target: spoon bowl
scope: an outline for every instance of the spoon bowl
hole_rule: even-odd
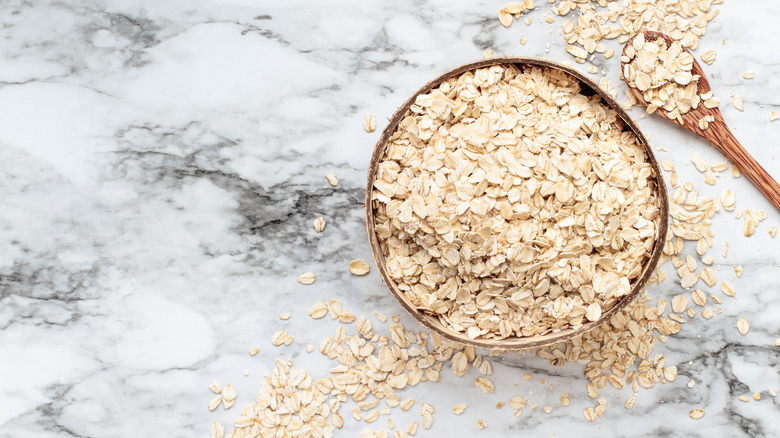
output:
[[[660,107],[655,110],[656,113],[667,119],[679,124],[684,128],[704,138],[717,148],[731,161],[741,169],[746,176],[767,198],[776,208],[780,211],[780,185],[766,171],[744,148],[734,136],[726,124],[718,107],[708,108],[700,103],[696,108],[692,108],[677,118],[671,116],[669,112]],[[699,76],[697,94],[705,94],[711,91],[710,85],[699,63],[693,58],[693,63],[691,69],[691,74]],[[655,41],[660,38],[666,42],[667,48],[675,41],[671,37],[660,32],[646,31],[642,33],[646,41]],[[628,84],[628,79],[624,78],[629,89],[640,104],[648,107],[648,103],[640,90]],[[638,34],[626,41],[621,59],[621,71],[625,71],[626,51]],[[699,120],[709,116],[713,119],[704,130],[699,124]],[[687,51],[683,46],[682,50]]]

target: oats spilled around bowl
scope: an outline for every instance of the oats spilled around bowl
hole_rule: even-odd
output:
[[[453,341],[485,348],[506,350],[535,347],[564,341],[600,325],[635,298],[652,273],[661,254],[667,230],[668,200],[659,167],[643,135],[619,105],[593,82],[569,67],[534,58],[495,58],[461,66],[426,84],[397,110],[377,144],[369,166],[366,206],[368,236],[382,280],[403,306],[422,324]]]

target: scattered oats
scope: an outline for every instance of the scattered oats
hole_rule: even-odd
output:
[[[694,165],[697,170],[702,173],[706,171],[707,169],[707,164],[706,160],[702,157],[696,155],[692,155],[690,159],[691,161]]]
[[[212,425],[211,430],[212,438],[224,438],[224,427],[219,422],[215,421],[214,421]]]
[[[694,290],[693,290],[691,294],[692,300],[695,304],[701,307],[703,307],[706,303],[706,295],[703,291],[696,289]]]
[[[485,420],[483,419],[478,419],[477,422],[478,427],[483,430],[487,427],[487,424]]]
[[[754,393],[752,396],[753,399],[757,401],[760,400],[761,396],[760,393]]]
[[[586,420],[590,422],[594,422],[596,420],[597,416],[597,415],[591,407],[586,407],[588,408],[585,408],[583,413]]]
[[[672,308],[675,313],[680,313],[684,312],[687,307],[688,303],[688,297],[682,294],[680,294],[673,297],[672,302]]]
[[[775,397],[776,397],[776,395],[775,391],[771,388],[767,388],[767,392],[768,392],[770,396]]]
[[[463,413],[468,406],[468,404],[466,403],[459,403],[454,406],[453,411],[454,415],[459,415]]]
[[[733,211],[735,207],[735,195],[732,191],[727,189],[722,193],[720,198],[721,204],[726,211]]]
[[[710,264],[711,266],[714,262],[714,260],[712,257],[708,256],[702,258],[702,263],[709,266]]]
[[[365,114],[363,124],[364,130],[369,133],[374,132],[376,128],[376,119],[375,115],[371,114]]]
[[[693,286],[697,283],[699,279],[699,275],[694,272],[688,272],[688,273],[684,275],[681,279],[681,286],[686,289],[688,289]]]
[[[543,411],[548,414],[551,413],[552,409],[552,407],[546,406],[547,407],[543,407]]]
[[[780,338],[777,338],[774,343],[774,345],[780,347]]]
[[[717,173],[724,172],[722,171],[728,170],[730,164],[726,161],[722,161],[711,165],[710,168],[711,171]]]
[[[309,344],[308,343],[305,347],[305,349],[307,353],[311,353],[314,349],[313,345]]]
[[[773,122],[774,121],[778,120],[780,117],[777,113],[776,111],[771,111],[769,115],[769,120]]]
[[[505,405],[505,403],[503,402],[498,402],[496,405],[496,409],[500,409],[504,407]]]
[[[708,267],[702,270],[700,274],[702,280],[710,287],[714,286],[717,282],[716,274],[713,269]]]
[[[223,399],[221,395],[216,395],[211,401],[208,406],[208,411],[213,411],[219,406]]]
[[[702,52],[700,59],[704,62],[708,64],[712,64],[714,61],[716,57],[716,52],[711,49],[707,49]]]
[[[676,366],[671,366],[663,369],[663,375],[666,380],[670,382],[675,381],[677,377],[677,373],[678,371]]]
[[[688,381],[687,387],[689,388],[693,388],[695,386],[696,382],[696,381],[692,379]]]
[[[666,160],[662,160],[660,163],[661,166],[663,170],[668,171],[673,171],[674,169],[674,164],[670,161]]]
[[[595,399],[599,395],[598,391],[596,387],[597,386],[592,383],[588,383],[586,386],[587,390],[587,393],[590,398]]]
[[[493,51],[492,49],[488,49],[483,51],[482,55],[484,59],[489,59],[493,57]]]
[[[714,295],[710,298],[712,298],[712,301],[718,304],[721,304],[722,302],[722,301],[718,296]]]
[[[209,388],[213,393],[218,394],[222,392],[222,389],[220,385],[216,381],[212,381],[209,386]],[[250,353],[251,355],[251,350]]]
[[[560,401],[562,407],[568,406],[570,402],[569,399],[568,395],[566,393],[562,393],[564,394],[561,394]]]
[[[750,71],[747,71],[742,74],[742,78],[747,80],[754,79],[754,71],[752,70],[748,70]]]
[[[777,232],[777,228],[773,225],[770,225],[768,228],[768,232],[771,237],[774,238]]]
[[[361,259],[355,259],[349,263],[349,271],[354,275],[363,276],[369,273],[370,269],[369,264],[365,261]]]
[[[702,418],[705,414],[705,412],[701,409],[698,408],[691,410],[689,414],[690,418],[694,419],[698,419]]]
[[[509,399],[509,405],[514,409],[518,411],[520,411],[526,406],[527,402],[528,401],[524,398],[519,396],[514,396]]]
[[[704,308],[706,309],[702,310],[702,317],[706,319],[710,319],[714,316],[714,312],[713,310],[709,308]]]
[[[732,284],[728,282],[724,281],[725,282],[721,282],[721,290],[724,294],[728,296],[733,297],[735,296],[735,290]]]
[[[739,332],[743,336],[747,334],[749,330],[749,324],[744,318],[740,318],[737,323],[737,327]]]
[[[494,392],[495,387],[493,383],[488,379],[484,377],[478,377],[475,381],[476,386],[482,390],[485,394],[489,394]]]
[[[633,395],[625,404],[625,408],[627,409],[631,409],[634,405],[637,400],[637,395]]]
[[[364,422],[368,423],[372,423],[378,419],[380,415],[380,410],[376,409],[367,414],[364,418]]]
[[[742,174],[741,170],[734,164],[732,164],[731,167],[731,171],[732,177],[737,178],[739,178]]]
[[[287,331],[281,330],[283,331],[278,331],[273,335],[272,340],[272,344],[275,346],[280,346],[283,344],[288,346],[294,341],[293,337],[289,335]]]
[[[423,416],[423,427],[425,430],[429,430],[431,428],[433,420],[433,416],[431,414],[427,414]]]
[[[485,360],[480,364],[479,369],[480,374],[488,376],[493,374],[493,368],[492,364],[489,360]]]
[[[614,54],[614,49],[608,49],[604,54],[604,58],[606,59],[610,59]]]
[[[518,40],[520,44],[525,45],[527,41],[527,39],[523,38],[521,38]]]
[[[280,320],[289,320],[291,316],[291,314],[289,313],[284,313],[279,315]]]
[[[338,186],[339,181],[338,180],[337,174],[333,173],[329,173],[325,175],[325,176],[331,186]]]
[[[503,11],[499,11],[498,16],[499,21],[503,26],[507,28],[511,26],[513,19],[512,15],[502,10]]]
[[[734,269],[735,273],[739,279],[742,276],[744,271],[743,270],[742,266],[735,266]]]
[[[401,402],[400,407],[403,411],[407,411],[412,408],[415,402],[415,400],[410,398]]]
[[[735,94],[733,98],[733,105],[738,111],[742,111],[744,110],[743,101],[741,95],[737,94]]]
[[[739,400],[743,402],[748,402],[749,400],[749,398],[747,396],[743,395],[739,397]]]
[[[309,285],[313,284],[316,280],[316,276],[312,273],[311,272],[307,272],[298,277],[298,282],[305,285]]]
[[[409,424],[409,425],[406,430],[407,435],[415,436],[418,428],[418,421],[414,421]]]
[[[326,303],[318,301],[308,310],[308,314],[314,319],[319,319],[323,317],[328,314],[328,308]]]
[[[326,223],[325,224],[325,219],[322,217],[318,217],[313,221],[315,232],[320,232],[324,231]]]
[[[716,183],[716,181],[714,175],[710,172],[709,171],[705,173],[705,183],[709,185],[715,185]]]

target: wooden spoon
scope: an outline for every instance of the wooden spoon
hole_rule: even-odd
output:
[[[776,208],[780,211],[780,186],[752,156],[739,143],[725,123],[721,113],[717,107],[708,109],[701,102],[697,107],[681,115],[682,121],[682,127],[706,139],[717,148],[731,161],[738,166],[747,177],[768,199]],[[709,92],[711,88],[699,64],[694,58],[691,73],[699,76],[698,85],[698,94],[703,94]],[[647,31],[643,33],[646,41],[654,41],[661,37],[667,42],[667,46],[671,45],[674,40],[661,32]],[[648,105],[640,90],[628,85],[639,104]],[[708,129],[700,129],[699,120],[708,115],[714,116],[714,121],[709,123]],[[678,120],[670,117],[668,112],[661,107],[654,112],[679,124]],[[622,53],[633,43],[634,36],[626,42]],[[625,63],[621,61],[621,69],[625,69]]]

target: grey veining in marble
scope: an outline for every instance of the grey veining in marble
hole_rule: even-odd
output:
[[[289,358],[321,377],[334,363],[303,348],[336,328],[335,322],[310,320],[305,311],[314,301],[336,298],[357,315],[398,314],[408,327],[418,327],[383,287],[375,270],[365,277],[350,276],[346,266],[353,258],[371,259],[362,217],[365,174],[373,146],[392,112],[419,86],[450,68],[478,59],[488,47],[498,55],[542,56],[569,63],[558,21],[547,25],[551,5],[538,0],[531,27],[519,22],[504,30],[495,16],[505,3],[484,1],[312,2],[97,0],[79,1],[11,0],[0,3],[0,246],[0,437],[187,437],[207,435],[214,419],[229,425],[252,398],[276,357]],[[738,299],[725,300],[722,313],[705,322],[700,316],[655,350],[680,369],[678,380],[641,392],[632,411],[622,408],[631,391],[601,390],[611,403],[603,418],[592,424],[583,420],[582,409],[589,406],[581,364],[555,368],[530,354],[495,358],[496,394],[484,395],[474,386],[475,371],[460,379],[445,371],[439,384],[424,383],[402,394],[437,406],[434,427],[417,436],[780,436],[780,408],[766,388],[780,391],[780,349],[773,344],[780,335],[780,240],[769,238],[767,225],[780,225],[780,216],[745,179],[721,174],[715,186],[707,186],[688,158],[695,153],[713,163],[722,157],[705,142],[664,121],[633,112],[659,158],[675,162],[681,181],[693,181],[700,193],[715,197],[727,188],[737,192],[737,208],[767,209],[768,217],[750,239],[741,235],[742,222],[721,211],[713,220],[715,269],[719,279],[734,282]],[[726,119],[746,148],[778,179],[777,144],[779,122],[769,122],[769,111],[780,111],[780,54],[774,41],[780,4],[757,0],[726,0],[697,49],[715,48],[718,60],[706,68]],[[208,412],[210,380],[234,384],[239,396],[233,409]],[[495,404],[519,394],[540,406],[517,417]],[[648,290],[654,298],[668,298],[681,292],[674,270],[666,264],[669,280]],[[284,328],[297,338],[291,347],[272,348],[270,334]],[[336,436],[357,436],[366,425],[352,420],[345,407],[346,426]],[[618,85],[618,59],[594,61]],[[420,418],[417,408],[391,415],[400,427]],[[360,128],[364,113],[377,114],[378,131],[369,135]],[[295,279],[306,270],[318,274],[314,286],[299,285]],[[730,92],[743,95],[745,110],[740,113],[728,104]],[[741,337],[734,326],[740,316],[751,322],[750,334]],[[316,234],[311,223],[318,215],[327,218],[327,230]],[[463,400],[471,405],[462,416],[453,416],[450,407]],[[696,422],[687,416],[692,407],[704,408],[706,416]],[[340,186],[332,188],[323,176],[330,171],[339,174]],[[761,392],[761,401],[739,402],[738,396]],[[569,393],[572,405],[561,409],[558,396]],[[718,252],[723,241],[729,241],[728,258]],[[737,279],[732,266],[743,265],[745,276]],[[755,70],[753,81],[740,78],[745,70]],[[476,418],[489,422],[484,432],[477,429]],[[288,322],[277,319],[282,312],[293,313]],[[255,346],[262,352],[253,358],[246,352]]]

